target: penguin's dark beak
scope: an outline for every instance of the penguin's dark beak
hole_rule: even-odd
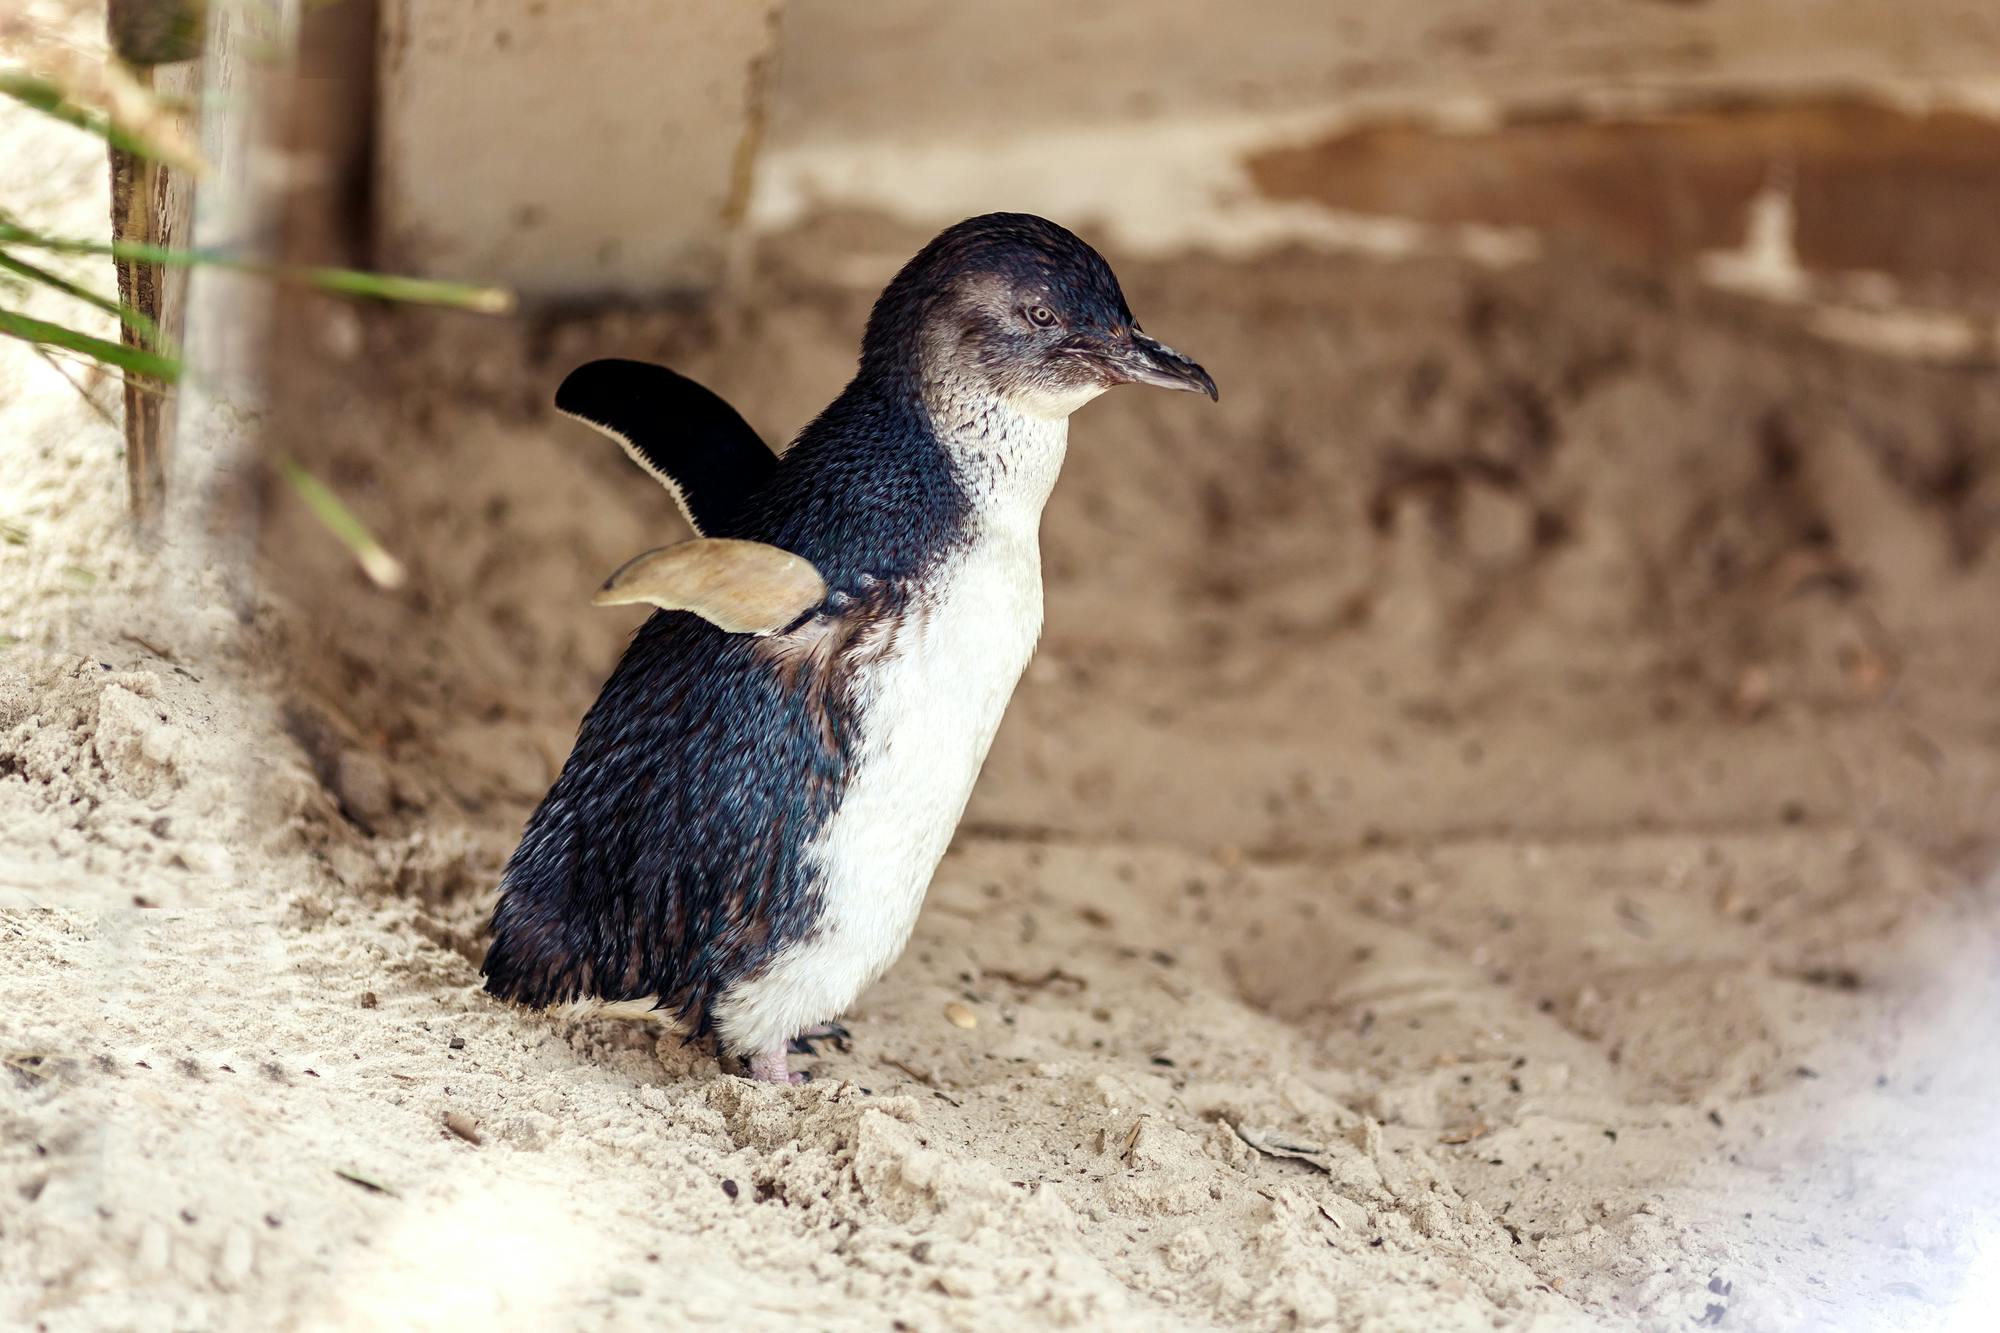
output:
[[[1213,400],[1220,399],[1215,382],[1201,365],[1134,328],[1128,328],[1096,350],[1102,363],[1118,382],[1129,382],[1164,388],[1206,393]]]

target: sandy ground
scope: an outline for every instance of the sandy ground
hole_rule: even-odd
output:
[[[150,582],[151,557],[116,526],[115,437],[46,366],[0,344],[0,512],[22,535],[0,549],[0,1177],[0,1307],[46,1329],[107,1328],[1722,1328],[1976,1327],[2000,1283],[2000,1183],[1988,1038],[2000,1013],[1992,836],[1999,790],[2000,389],[1989,368],[1923,367],[1815,345],[1770,311],[1568,261],[1508,272],[1285,255],[1247,268],[1200,260],[1120,265],[1141,318],[1213,369],[1224,400],[1118,394],[1082,413],[1046,530],[1049,628],[908,953],[787,1091],[724,1076],[707,1054],[615,1020],[557,1021],[488,1003],[475,973],[496,872],[635,617],[589,610],[587,592],[622,558],[677,534],[668,497],[543,403],[567,366],[602,352],[660,357],[711,382],[780,440],[839,387],[872,290],[920,237],[834,217],[772,244],[728,308],[518,327],[328,311],[297,337],[332,366],[302,386],[285,441],[356,505],[412,569],[405,590],[373,591],[287,495],[272,492],[257,601],[239,618]]]

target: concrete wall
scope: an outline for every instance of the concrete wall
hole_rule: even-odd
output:
[[[1977,176],[1988,144],[1977,123],[1926,123],[1928,111],[1987,116],[2000,106],[2000,4],[1979,0],[1261,0],[1223,7],[1208,0],[1012,0],[1005,5],[942,0],[462,0],[384,0],[379,178],[382,258],[427,272],[513,281],[531,295],[648,294],[712,280],[736,231],[795,227],[826,208],[881,212],[927,226],[995,207],[1048,212],[1127,250],[1248,252],[1298,241],[1398,250],[1434,246],[1519,255],[1542,232],[1606,233],[1605,247],[1651,261],[1745,243],[1750,203],[1764,185],[1804,176],[1835,213],[1855,194],[1902,190],[1971,224],[1991,203]],[[1843,264],[1922,273],[1931,261],[1927,236],[1816,244]],[[1684,140],[1672,134],[1462,137],[1695,111],[1706,117]],[[1621,214],[1661,212],[1695,220],[1667,230]],[[1746,105],[1761,117],[1739,137],[1729,109]],[[1887,120],[1842,118],[1854,103],[1887,110]],[[1601,175],[1603,187],[1579,203],[1572,181]],[[1972,236],[1939,238],[1955,254],[1982,250]],[[1831,119],[1769,108],[1829,107]],[[1539,173],[1517,192],[1509,171]]]
[[[775,40],[776,0],[382,0],[379,54],[380,116],[377,137],[377,257],[386,265],[431,274],[509,283],[531,296],[642,296],[705,286],[720,274],[727,237],[743,213],[759,125],[765,62]]]
[[[1295,243],[1394,254],[1443,250],[1503,261],[1573,247],[1651,266],[1685,266],[1707,277],[1787,298],[2000,309],[1989,220],[2000,205],[2000,4],[1982,0],[1272,0],[1226,7],[1194,0],[1083,6],[1048,0],[985,7],[938,0],[793,0],[752,221],[776,231],[833,208],[887,214],[924,228],[997,207],[1049,213],[1128,253],[1201,249],[1244,256]]]
[[[1831,84],[2000,80],[2000,7],[1989,0],[1244,0],[1109,0],[1012,0],[1005,4],[968,4],[955,0],[789,0],[783,73],[775,88],[772,143],[777,146],[837,140],[971,138],[1174,118],[1280,117],[1343,107],[1361,114],[1447,108],[1453,103],[1561,98],[1604,87],[1822,89]]]

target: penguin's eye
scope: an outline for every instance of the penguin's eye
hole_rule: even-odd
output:
[[[1028,308],[1027,315],[1030,321],[1038,327],[1046,328],[1054,326],[1057,322],[1055,314],[1046,306],[1037,304]]]

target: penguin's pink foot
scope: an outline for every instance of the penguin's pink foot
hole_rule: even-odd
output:
[[[748,1061],[749,1077],[756,1081],[782,1085],[798,1085],[807,1082],[806,1074],[789,1071],[787,1048],[783,1045],[752,1054]]]

